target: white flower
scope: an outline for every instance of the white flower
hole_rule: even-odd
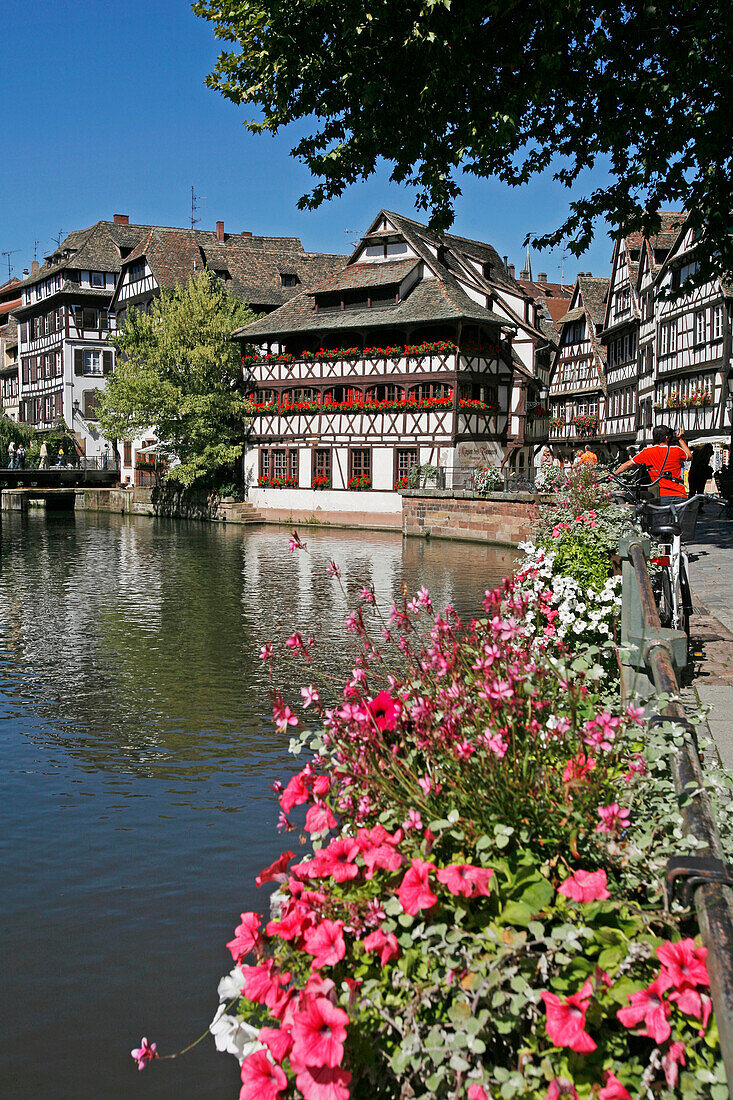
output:
[[[241,1065],[245,1058],[264,1047],[257,1040],[258,1029],[236,1017],[225,1014],[225,1005],[221,1003],[209,1027],[209,1031],[213,1035],[217,1050],[235,1055]]]
[[[228,1002],[237,997],[241,996],[244,983],[243,973],[240,966],[235,966],[233,970],[227,975],[222,978],[217,988],[219,1000],[223,1002]]]

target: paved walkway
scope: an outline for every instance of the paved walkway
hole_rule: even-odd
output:
[[[693,641],[699,644],[702,656],[696,664],[696,673],[692,685],[702,703],[712,707],[708,721],[723,764],[733,770],[733,520],[703,516],[698,520],[695,542],[687,546],[690,562],[690,573],[694,611],[691,627]]]

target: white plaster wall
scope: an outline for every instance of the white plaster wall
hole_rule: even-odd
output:
[[[380,447],[374,447],[372,451],[372,485],[375,490],[393,489],[394,479],[394,448]]]
[[[399,514],[402,508],[400,495],[394,492],[314,490],[308,489],[273,489],[256,487],[249,490],[248,499],[256,508],[269,508],[283,510],[323,512]]]

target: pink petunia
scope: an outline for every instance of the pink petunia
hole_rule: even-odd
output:
[[[261,919],[259,915],[253,912],[241,913],[241,923],[235,930],[235,937],[226,944],[235,962],[239,962],[255,948],[261,942],[261,935],[259,930],[261,923]]]
[[[393,959],[400,957],[401,951],[395,935],[391,933],[387,934],[381,929],[376,929],[363,940],[364,947],[367,952],[380,951],[380,962],[382,966]]]
[[[159,1057],[157,1053],[157,1044],[148,1042],[147,1037],[142,1037],[140,1048],[135,1048],[131,1050],[131,1056],[137,1063],[139,1072],[144,1069],[147,1063]]]
[[[675,1088],[678,1080],[680,1065],[686,1065],[685,1050],[685,1046],[683,1042],[677,1041],[672,1043],[668,1049],[662,1057],[662,1067],[664,1072],[667,1085],[671,1088]]]
[[[370,829],[360,829],[357,834],[357,841],[367,868],[366,878],[371,879],[377,867],[391,872],[399,869],[403,862],[403,857],[396,849],[403,837],[402,831],[398,830],[394,835],[390,834],[380,823]]]
[[[697,947],[692,939],[688,938],[674,942],[665,942],[658,947],[656,954],[662,964],[663,970],[669,977],[672,984],[678,989],[685,985],[694,986],[702,985],[709,986],[709,979],[706,963],[707,949],[703,946]]]
[[[405,912],[411,915],[416,915],[420,910],[431,908],[439,900],[429,887],[429,873],[436,870],[435,865],[413,857],[411,866],[405,874],[401,884],[397,891],[400,902]]]
[[[356,841],[351,838],[337,838],[332,840],[328,847],[320,851],[313,862],[317,863],[319,871],[318,877],[332,877],[335,882],[341,883],[357,877],[360,868],[354,863],[359,853],[359,847]]]
[[[712,1003],[710,997],[687,985],[683,985],[681,989],[676,990],[669,994],[669,1000],[676,1003],[677,1007],[686,1014],[701,1020],[703,1032],[706,1028],[712,1009]]]
[[[244,996],[255,1003],[262,1004],[272,1007],[277,1001],[281,994],[281,987],[286,984],[290,977],[288,973],[273,972],[273,961],[269,960],[264,964],[252,967],[242,967],[242,984]]]
[[[469,1086],[467,1095],[469,1100],[489,1100],[489,1096],[481,1085],[477,1084],[473,1084]]]
[[[325,997],[307,997],[305,1001],[305,1005],[293,1014],[292,1032],[293,1042],[292,1056],[296,1063],[300,1062],[304,1066],[334,1068],[340,1066],[344,1055],[344,1043],[346,1039],[346,1026],[350,1019],[344,1010],[335,1006]]]
[[[304,777],[304,773],[302,772],[292,777],[288,783],[280,799],[280,806],[284,813],[288,814],[294,806],[304,803],[310,798],[309,786]]]
[[[609,1070],[604,1071],[604,1085],[600,1090],[598,1096],[599,1100],[632,1100],[630,1093],[614,1074]]]
[[[611,896],[606,887],[607,881],[605,870],[590,872],[578,870],[562,882],[558,889],[559,893],[576,901],[587,903],[607,899]]]
[[[551,1082],[544,1100],[562,1100],[562,1098],[567,1098],[567,1100],[579,1100],[577,1091],[571,1081],[563,1077],[558,1077]]]
[[[577,1053],[587,1053],[596,1049],[596,1044],[592,1038],[585,1030],[585,1018],[592,992],[592,984],[588,979],[577,993],[563,1000],[553,993],[545,992],[541,994],[546,1010],[546,1029],[551,1042],[558,1047],[568,1047]]]
[[[239,1095],[241,1100],[276,1100],[287,1086],[287,1077],[281,1068],[271,1062],[264,1050],[258,1050],[244,1059],[241,1068],[242,1087]]]
[[[266,1045],[269,1051],[276,1063],[281,1063],[288,1055],[292,1047],[292,1036],[289,1030],[281,1028],[262,1027],[259,1031],[257,1037],[258,1041]]]
[[[304,1100],[349,1100],[350,1093],[348,1086],[351,1080],[351,1073],[339,1067],[335,1068],[305,1066],[298,1062],[294,1064],[291,1056],[291,1066],[296,1074],[296,1084],[303,1096]]]
[[[307,810],[304,828],[308,833],[320,833],[335,828],[336,824],[336,820],[329,806],[322,803],[316,803]]]
[[[262,870],[255,880],[257,887],[261,887],[265,883],[272,881],[284,882],[286,877],[286,870],[289,863],[294,857],[295,853],[288,851],[282,853],[275,861],[266,868]]]
[[[381,691],[376,697],[368,702],[366,708],[367,712],[376,726],[380,730],[394,730],[401,711],[400,701],[395,699],[386,691]]]
[[[318,969],[323,966],[333,966],[344,957],[346,949],[343,934],[344,921],[335,921],[324,919],[315,927],[306,929],[304,933],[305,952],[314,956],[312,964],[313,968]]]
[[[668,980],[659,977],[647,988],[631,995],[629,1005],[617,1011],[617,1018],[626,1028],[634,1028],[643,1021],[646,1029],[643,1033],[649,1036],[658,1044],[665,1042],[671,1034],[671,1029],[667,1019],[671,1006],[663,999],[663,994],[668,987]]]
[[[486,896],[490,893],[488,883],[493,874],[491,869],[462,864],[447,866],[437,870],[437,878],[453,895],[468,897],[481,894]]]

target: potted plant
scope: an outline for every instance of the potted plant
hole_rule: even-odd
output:
[[[503,477],[500,470],[494,466],[484,465],[475,469],[473,477],[474,487],[475,491],[482,494],[501,491],[503,490]]]
[[[366,490],[371,488],[371,478],[368,476],[362,475],[360,476],[356,476],[349,478],[348,485],[349,490],[356,491]]]
[[[319,490],[329,489],[331,485],[330,478],[326,475],[315,475],[313,479],[313,488]]]

